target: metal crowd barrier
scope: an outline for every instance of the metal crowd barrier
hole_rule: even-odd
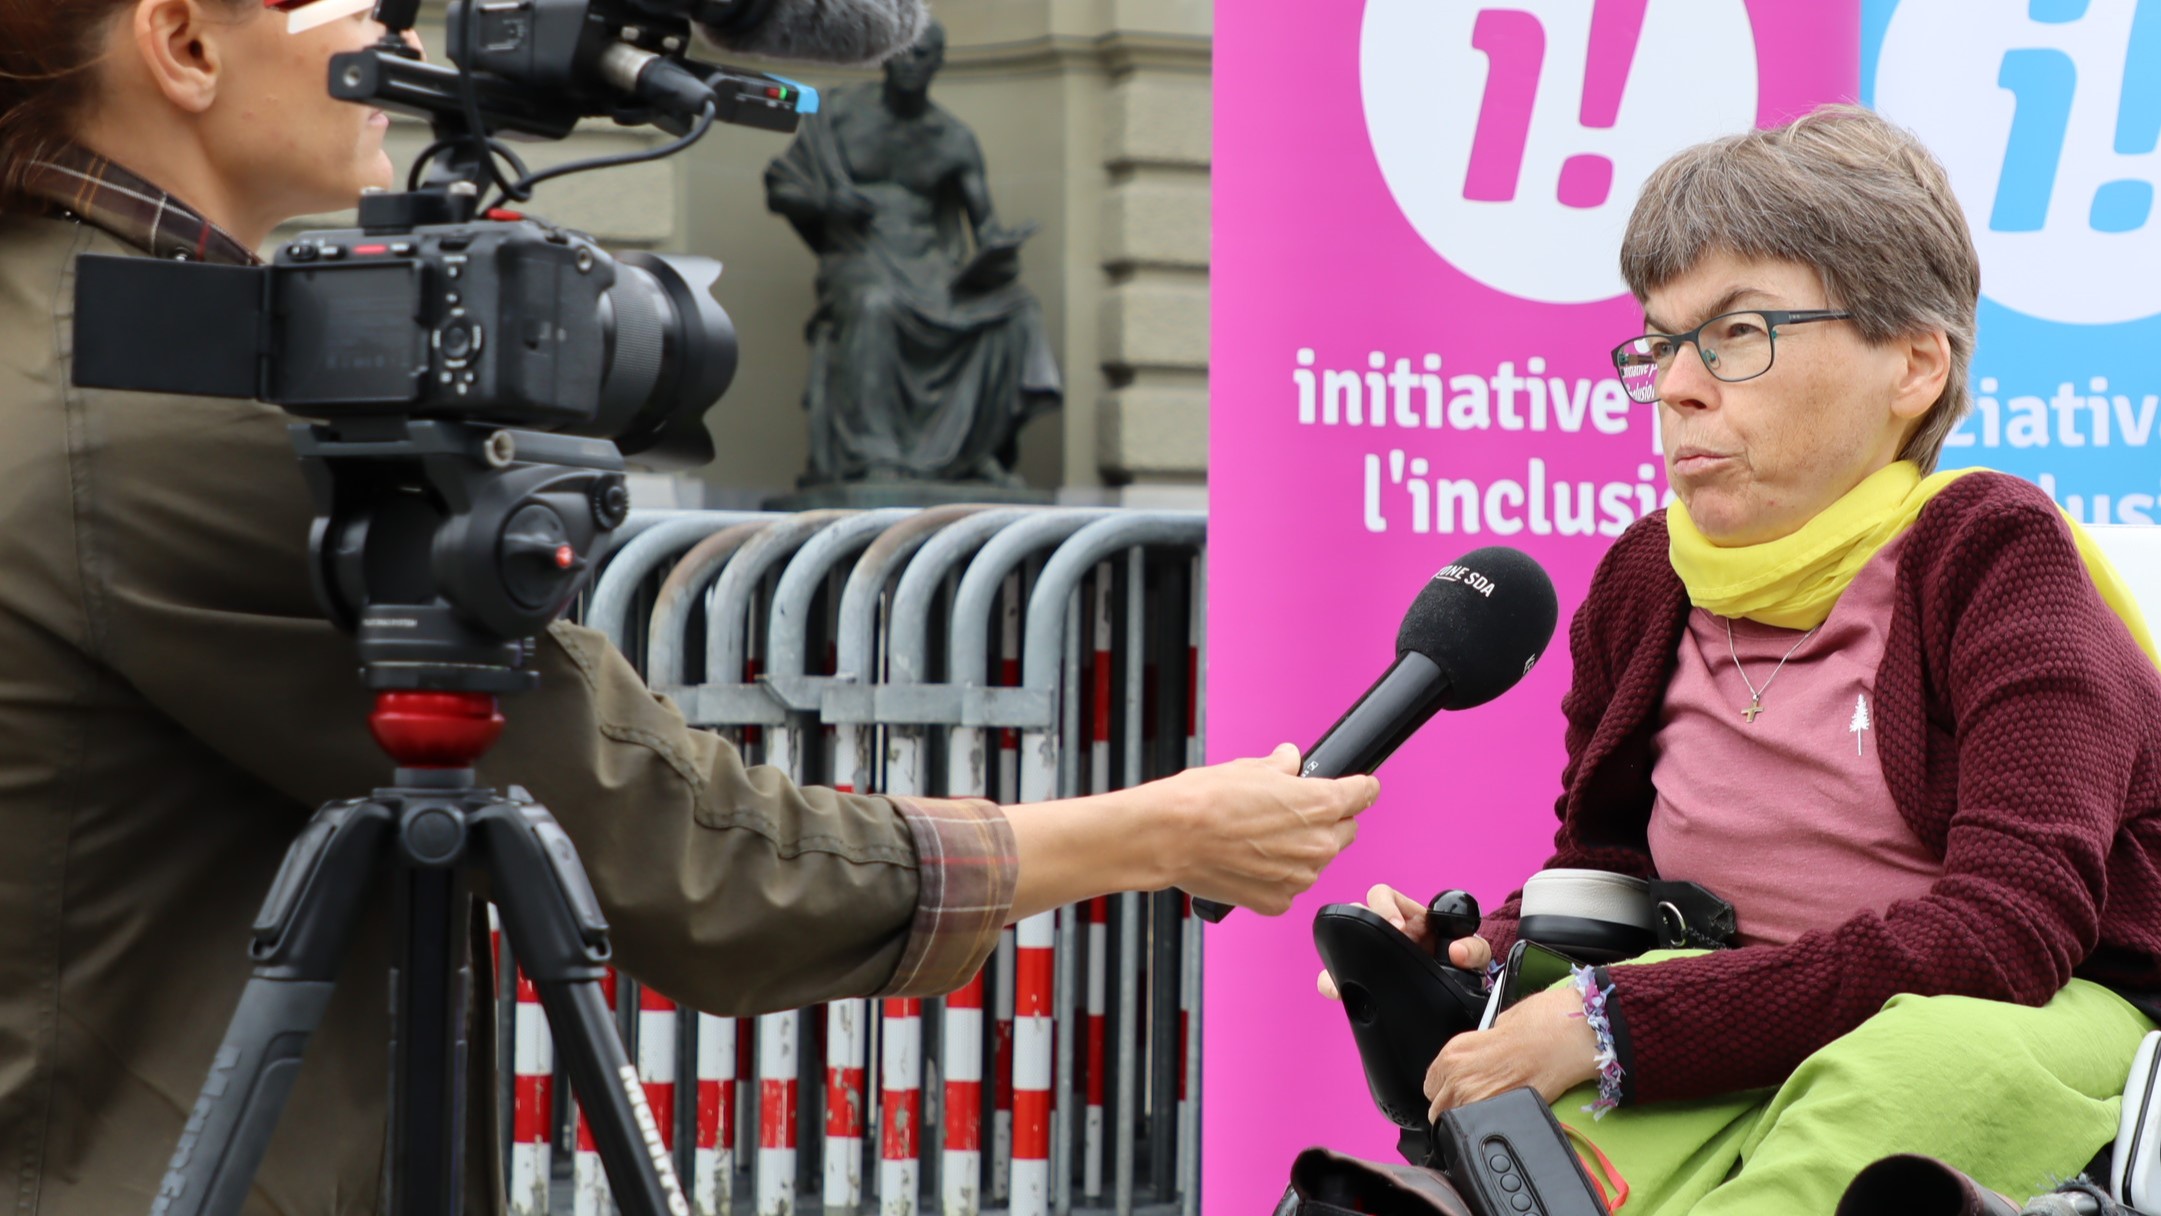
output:
[[[1133,786],[1201,761],[1205,516],[1189,512],[958,506],[923,510],[806,513],[640,512],[618,533],[584,609],[585,622],[609,636],[694,725],[720,731],[753,762],[779,766],[799,782],[865,792],[1041,801]],[[983,974],[942,1000],[851,1000],[739,1020],[688,1011],[624,975],[613,982],[619,1024],[698,1216],[879,1212],[882,1216],[1198,1212],[1201,936],[1188,899],[1167,893],[1119,895],[1033,917],[1007,930]],[[592,1144],[555,1071],[545,1017],[512,958],[499,964],[508,1195],[520,1216],[601,1216],[613,1210]]]

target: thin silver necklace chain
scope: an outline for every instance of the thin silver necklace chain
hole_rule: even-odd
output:
[[[1762,697],[1793,654],[1815,634],[1821,625],[1813,626],[1801,636],[1781,659],[1760,690],[1749,679],[1737,653],[1734,642],[1731,618],[1724,621],[1729,644],[1729,651],[1737,670],[1751,694],[1751,705],[1741,713],[1750,726],[1763,710]]]

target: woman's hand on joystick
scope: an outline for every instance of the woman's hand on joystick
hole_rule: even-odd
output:
[[[1423,910],[1428,929],[1420,944],[1432,949],[1431,941],[1444,940],[1448,943],[1446,962],[1455,967],[1482,975],[1490,965],[1493,955],[1489,944],[1477,934],[1482,918],[1477,902],[1467,892],[1451,889],[1436,895]]]
[[[1446,928],[1460,928],[1458,917],[1438,915],[1439,910],[1421,903],[1385,884],[1377,884],[1368,891],[1366,906],[1386,920],[1422,949],[1436,951],[1440,933]],[[1458,968],[1483,973],[1491,961],[1492,953],[1487,943],[1473,932],[1450,941],[1445,962]],[[1317,988],[1324,997],[1339,1001],[1340,995],[1331,978],[1324,969],[1317,977]],[[1469,924],[1475,929],[1477,918],[1475,902],[1463,895],[1463,902],[1468,905]],[[1460,892],[1447,892],[1432,903],[1437,906],[1448,896]]]

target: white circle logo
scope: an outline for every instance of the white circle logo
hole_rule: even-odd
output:
[[[1663,160],[1687,145],[1750,128],[1757,110],[1756,45],[1743,0],[1641,0],[1635,5],[1583,0],[1516,0],[1503,6],[1411,0],[1367,0],[1362,31],[1361,86],[1369,138],[1391,194],[1410,223],[1437,254],[1476,279],[1517,297],[1561,305],[1609,299],[1626,291],[1616,264],[1621,235],[1642,182]]]
[[[2161,216],[2155,215],[2155,182],[2160,179],[2161,96],[2149,80],[2127,79],[2126,60],[2138,59],[2139,77],[2157,70],[2150,30],[2144,48],[2133,44],[2133,19],[2140,7],[2129,4],[1976,5],[1967,0],[1902,0],[1888,24],[1878,64],[1874,102],[1885,116],[1913,130],[1945,164],[1968,219],[1984,269],[1984,292],[1999,304],[2046,320],[2076,324],[2113,324],[2161,314]],[[2034,20],[2035,9],[2058,20]]]

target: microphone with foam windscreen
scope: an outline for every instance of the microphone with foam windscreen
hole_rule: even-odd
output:
[[[1413,602],[1398,631],[1395,662],[1306,753],[1300,775],[1322,779],[1373,772],[1440,709],[1461,710],[1490,702],[1514,686],[1530,671],[1549,645],[1558,622],[1558,601],[1551,580],[1533,558],[1511,547],[1491,546],[1473,551],[1438,571]],[[1210,922],[1220,921],[1231,906],[1196,898],[1195,911]]]
[[[733,52],[777,59],[845,64],[873,64],[915,44],[930,19],[925,0],[697,0],[692,17],[710,39]],[[665,7],[673,0],[657,0]],[[651,6],[656,0],[641,0]]]

